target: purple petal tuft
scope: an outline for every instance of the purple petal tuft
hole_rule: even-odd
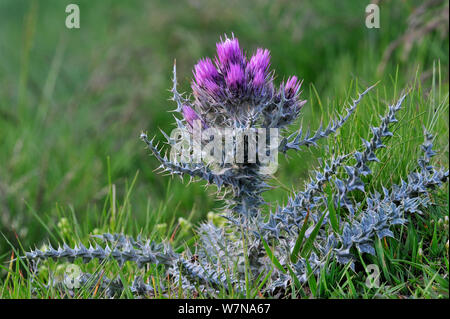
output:
[[[233,37],[234,38],[227,38],[223,41],[216,44],[217,52],[217,57],[216,62],[219,68],[223,71],[227,70],[231,64],[239,64],[243,65],[245,62],[245,57],[239,45],[238,39]]]
[[[268,69],[270,65],[270,54],[269,50],[265,49],[258,48],[256,54],[252,56],[247,66],[247,71],[250,75],[254,75],[260,72],[262,72],[265,76],[267,73]]]
[[[239,64],[231,64],[227,73],[226,78],[225,80],[228,87],[231,91],[234,91],[245,88],[245,75],[244,71]]]
[[[284,92],[285,96],[287,99],[291,99],[295,97],[297,94],[300,88],[301,84],[301,82],[299,82],[296,76],[291,76],[293,77],[289,77],[284,87]]]
[[[219,76],[218,72],[211,59],[207,58],[203,59],[202,59],[195,65],[194,70],[194,76],[195,80],[198,85],[205,85],[206,82],[214,82]]]
[[[190,107],[188,105],[184,105],[182,109],[183,115],[186,121],[190,126],[192,128],[195,120],[199,120],[200,118],[196,112]]]

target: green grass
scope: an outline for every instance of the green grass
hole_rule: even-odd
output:
[[[436,133],[437,165],[448,167],[448,64],[448,37],[433,31],[415,44],[406,59],[402,57],[402,47],[395,51],[382,74],[377,73],[385,48],[406,31],[407,18],[419,1],[403,2],[386,1],[381,7],[381,28],[368,30],[364,25],[364,2],[346,1],[336,4],[318,1],[305,1],[301,3],[256,1],[253,5],[235,1],[234,6],[211,0],[209,6],[196,6],[196,2],[160,1],[135,1],[128,3],[110,0],[101,2],[79,1],[81,13],[81,30],[69,30],[64,27],[65,3],[56,1],[3,1],[0,6],[0,232],[5,236],[0,239],[0,298],[23,298],[32,297],[26,267],[18,262],[8,263],[14,246],[16,256],[33,247],[64,241],[70,244],[92,240],[89,235],[104,232],[122,232],[132,235],[142,234],[156,241],[169,240],[181,251],[193,243],[195,224],[205,219],[209,211],[217,211],[222,204],[200,183],[191,184],[155,174],[157,161],[149,156],[138,136],[142,129],[162,139],[159,128],[169,131],[173,128],[170,95],[172,64],[176,58],[180,87],[188,92],[192,66],[201,57],[212,54],[220,34],[234,32],[248,53],[260,46],[270,48],[272,55],[272,67],[278,74],[277,83],[293,73],[304,79],[303,98],[308,100],[300,123],[293,124],[292,131],[302,124],[316,129],[322,120],[326,123],[363,89],[379,81],[377,88],[365,98],[354,115],[336,136],[321,142],[319,147],[279,158],[279,169],[272,183],[278,187],[264,196],[272,208],[283,203],[292,192],[301,188],[319,158],[326,158],[330,152],[342,154],[361,148],[361,139],[369,136],[369,128],[404,89],[410,92],[388,145],[379,154],[380,163],[372,166],[375,175],[367,181],[370,191],[399,182],[414,167],[423,137],[423,126]],[[435,207],[426,210],[424,215],[412,218],[407,227],[396,229],[396,240],[377,243],[377,258],[361,256],[361,264],[377,264],[382,272],[379,289],[368,289],[365,284],[366,276],[362,268],[355,272],[330,261],[320,277],[295,290],[297,297],[365,298],[386,297],[448,298],[448,224],[438,222],[448,215],[448,185],[434,194]],[[127,263],[121,270],[115,263],[99,264],[93,262],[82,269],[104,271],[111,277],[118,274],[126,279],[139,271]],[[265,278],[249,282],[245,295],[222,292],[221,297],[259,297],[259,288]],[[38,282],[45,283],[49,271],[62,271],[55,262],[44,263]],[[141,274],[151,282],[165,281],[159,269],[149,269]],[[42,298],[61,296],[53,289],[36,294]],[[174,286],[172,297],[194,297]],[[189,221],[184,228],[179,226],[179,216]],[[91,297],[93,292],[83,291],[79,297]]]

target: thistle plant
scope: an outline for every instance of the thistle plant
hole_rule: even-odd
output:
[[[362,139],[360,149],[348,154],[332,155],[313,171],[304,188],[294,193],[285,204],[270,211],[261,195],[271,188],[268,182],[274,173],[263,169],[279,153],[298,152],[307,147],[316,147],[319,140],[330,137],[351,118],[361,100],[372,90],[373,85],[363,91],[349,104],[344,113],[312,132],[301,128],[293,134],[288,134],[288,128],[299,116],[306,101],[301,99],[301,81],[293,75],[276,87],[274,82],[275,74],[270,68],[270,52],[266,49],[258,49],[249,58],[243,51],[234,35],[217,43],[217,54],[214,59],[203,58],[194,66],[191,97],[177,91],[176,65],[173,71],[172,99],[176,104],[176,126],[190,141],[189,156],[182,158],[164,155],[156,143],[143,132],[140,137],[160,163],[159,169],[172,175],[189,176],[193,179],[206,181],[208,185],[217,187],[217,193],[226,205],[221,213],[226,219],[225,225],[217,226],[210,222],[198,225],[198,242],[193,249],[178,254],[166,243],[154,243],[142,238],[135,239],[121,234],[105,234],[99,237],[106,244],[87,247],[80,244],[72,248],[66,245],[28,252],[25,257],[34,263],[40,260],[65,258],[71,261],[79,258],[86,263],[94,259],[102,260],[115,259],[120,266],[127,262],[135,263],[140,269],[149,264],[162,265],[170,278],[189,291],[205,290],[213,296],[219,291],[236,291],[245,294],[249,280],[265,277],[261,289],[270,297],[281,291],[284,295],[289,294],[293,285],[299,287],[312,276],[318,276],[330,259],[354,268],[358,253],[375,255],[374,242],[377,238],[394,237],[393,226],[406,224],[408,214],[423,214],[422,210],[431,204],[431,191],[448,181],[449,171],[432,165],[433,135],[425,130],[422,147],[423,155],[418,159],[416,168],[397,185],[384,186],[380,192],[370,192],[364,182],[372,173],[372,164],[378,162],[377,151],[385,146],[385,139],[394,137],[391,128],[407,96],[403,93],[396,103],[388,106],[386,114],[380,118],[378,126],[370,127],[370,140]],[[107,296],[118,296],[124,288],[119,278],[113,279],[103,278],[100,288],[106,291]],[[151,295],[154,289],[137,276],[130,288],[137,295]],[[215,162],[211,162],[211,148],[201,152],[201,156],[192,156],[196,147],[202,149],[214,139],[216,143],[228,142],[230,147],[213,149]],[[82,274],[81,281],[87,285],[97,282],[94,274]],[[173,147],[179,142],[178,138],[163,132],[169,146]],[[213,128],[224,134],[212,137],[205,132]],[[242,160],[236,161],[237,148],[243,149]],[[254,156],[251,150],[262,150]]]

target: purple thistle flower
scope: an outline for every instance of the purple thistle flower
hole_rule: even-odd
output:
[[[290,77],[275,89],[273,81],[274,73],[270,71],[271,56],[269,50],[259,47],[254,54],[248,59],[240,47],[238,39],[233,36],[216,43],[217,54],[214,59],[206,58],[201,59],[195,66],[193,72],[193,79],[191,85],[195,99],[196,108],[202,112],[202,117],[208,118],[208,123],[218,125],[228,125],[227,118],[231,116],[239,120],[246,121],[250,118],[262,117],[264,125],[275,127],[284,127],[297,118],[300,110],[305,102],[299,99],[301,83],[296,76]],[[183,112],[187,122],[192,126],[193,118],[198,119],[194,111],[187,110]]]
[[[215,100],[219,99],[221,89],[219,83],[222,82],[221,76],[213,63],[210,58],[206,58],[201,60],[195,65],[193,73],[194,75],[194,80],[191,86],[194,94],[197,98],[201,98],[203,96],[209,96]]]
[[[233,36],[231,39],[227,38],[223,41],[216,44],[217,54],[216,63],[219,68],[222,72],[226,72],[231,64],[236,64],[245,65],[245,57],[239,45],[238,39]]]
[[[193,71],[195,80],[197,84],[201,86],[206,84],[208,82],[214,82],[218,79],[219,75],[218,71],[213,63],[210,58],[204,58],[206,59],[201,59],[195,66]]]
[[[244,71],[239,64],[231,64],[227,73],[225,80],[227,85],[230,90],[230,91],[235,92],[239,90],[245,91],[245,75]]]
[[[221,88],[216,82],[208,80],[205,80],[204,85],[200,87],[197,83],[193,82],[191,86],[194,96],[199,100],[204,100],[206,97],[206,100],[211,99],[216,102],[221,100],[222,89]]]
[[[202,126],[205,126],[205,124],[203,120],[201,120],[197,113],[189,106],[184,104],[182,110],[184,118],[191,128],[193,128],[194,124],[194,121],[199,120],[203,121],[202,122]]]
[[[298,80],[296,76],[291,76],[293,77],[289,77],[284,86],[284,93],[286,98],[289,99],[290,99],[294,98],[297,94],[300,88],[301,84],[301,82],[298,82]]]
[[[205,89],[209,92],[210,95],[214,97],[222,95],[221,94],[221,89],[218,83],[214,81],[208,80],[206,80],[204,84]]]
[[[253,87],[255,91],[255,93],[257,93],[261,92],[261,91],[264,86],[266,82],[266,78],[264,72],[263,74],[262,70],[258,70],[254,75],[251,81]]]
[[[270,65],[270,54],[269,50],[265,49],[258,48],[256,54],[253,55],[250,60],[247,66],[246,70],[248,74],[253,75],[257,74],[257,73],[261,72],[265,75],[267,75],[267,72]]]
[[[251,86],[255,95],[262,94],[264,87],[268,85],[271,81],[271,79],[267,79],[268,70],[270,65],[270,54],[269,50],[265,49],[258,48],[256,54],[253,55],[250,60],[246,67],[246,75],[249,82],[249,86]]]

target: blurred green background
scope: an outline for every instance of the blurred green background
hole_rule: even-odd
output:
[[[213,55],[219,37],[233,32],[248,53],[259,47],[270,48],[272,56],[272,67],[277,73],[276,83],[294,74],[304,79],[304,98],[320,95],[320,100],[307,102],[304,111],[304,123],[317,127],[322,116],[328,121],[321,106],[331,110],[356,95],[357,89],[349,89],[357,79],[359,90],[380,80],[380,85],[390,99],[415,81],[419,81],[425,93],[432,89],[438,69],[442,93],[448,104],[448,1],[380,1],[381,29],[368,29],[365,25],[365,8],[370,1],[238,1],[200,0],[178,1],[121,1],[117,0],[87,1],[32,1],[0,0],[0,231],[13,241],[17,236],[26,247],[49,237],[41,223],[47,223],[51,229],[57,224],[62,210],[72,212],[80,222],[94,218],[103,205],[109,189],[109,178],[115,186],[118,199],[122,197],[137,171],[139,172],[130,200],[135,225],[145,222],[146,213],[164,205],[168,217],[193,215],[194,222],[204,218],[207,212],[222,206],[201,183],[187,184],[154,173],[157,163],[138,138],[142,129],[162,140],[159,128],[169,132],[173,127],[173,103],[169,101],[173,63],[176,58],[180,91],[189,91],[192,67],[200,57]],[[288,159],[281,157],[276,183],[298,190],[316,162],[317,152],[307,151]],[[65,8],[71,2],[80,6],[81,28],[69,30],[65,26]],[[440,128],[441,150],[448,165],[448,120],[444,119]],[[282,202],[288,197],[282,187],[267,194],[267,200]],[[6,242],[0,239],[0,254],[11,250]]]

